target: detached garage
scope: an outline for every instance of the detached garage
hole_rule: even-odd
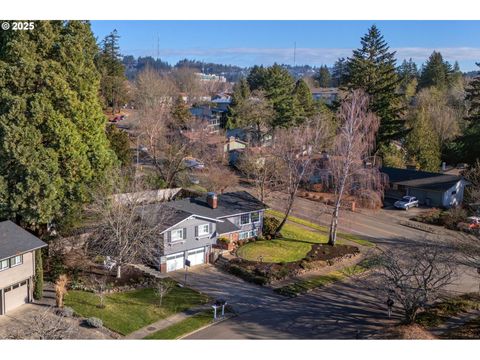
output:
[[[405,195],[415,196],[419,201],[419,203],[426,206],[447,208],[454,207],[461,204],[463,200],[464,189],[466,185],[466,181],[460,176],[420,171],[409,169],[403,169],[383,167],[380,171],[387,176],[389,185],[385,192],[385,197],[399,198]]]

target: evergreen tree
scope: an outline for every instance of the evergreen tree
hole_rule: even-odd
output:
[[[419,77],[418,69],[416,63],[410,58],[408,61],[404,60],[398,69],[398,74],[400,81],[399,87],[401,92],[405,93],[410,84]]]
[[[341,87],[345,85],[346,84],[346,80],[348,76],[348,71],[347,60],[344,58],[339,58],[335,63],[333,67],[332,74],[332,86],[337,87]]]
[[[332,77],[326,65],[322,66],[321,66],[318,72],[314,77],[314,78],[317,82],[319,87],[328,88],[326,87],[331,87],[332,83]]]
[[[52,222],[61,222],[75,212],[78,206],[89,199],[89,188],[102,179],[106,170],[116,162],[115,157],[110,149],[105,133],[105,120],[98,98],[99,76],[94,63],[94,58],[98,50],[88,22],[37,21],[33,32],[0,32],[0,198],[5,198],[0,203],[0,218],[8,218],[40,233]]]
[[[361,48],[353,51],[352,57],[348,59],[348,73],[347,80],[349,89],[353,89],[362,88],[370,97],[370,101],[369,110],[375,113],[380,119],[380,127],[377,137],[377,149],[383,145],[387,145],[391,140],[403,138],[405,131],[404,120],[401,119],[401,96],[397,91],[399,80],[396,70],[395,52],[389,52],[389,47],[377,27],[374,24],[368,31],[366,35],[361,38]]]
[[[248,81],[244,78],[241,78],[238,83],[235,84],[233,90],[232,100],[227,112],[226,118],[226,122],[225,127],[229,129],[233,129],[233,128],[237,127],[236,120],[237,115],[238,117],[238,110],[242,105],[246,99],[250,98],[250,89]]]
[[[251,91],[263,89],[262,88],[265,82],[265,77],[267,74],[267,69],[262,66],[258,66],[256,65],[254,66],[253,66],[248,75],[247,80],[249,87]]]
[[[444,89],[448,87],[450,83],[450,77],[453,72],[451,65],[447,62],[443,60],[441,53],[434,51],[430,56],[425,65],[423,66],[419,82],[419,88],[424,88],[434,86],[440,89]]]
[[[407,137],[406,146],[409,157],[418,165],[420,169],[426,171],[437,172],[439,168],[441,160],[441,156],[440,143],[436,135],[430,119],[425,108],[420,107],[413,115],[410,121],[412,130]]]
[[[294,93],[297,99],[299,107],[299,119],[300,123],[304,119],[312,117],[316,112],[316,108],[314,100],[311,92],[306,82],[302,78],[296,82]]]
[[[43,263],[42,252],[40,249],[35,251],[35,270],[34,285],[33,296],[35,300],[39,300],[42,299],[43,295],[43,290],[44,282],[43,275],[44,277],[43,267]]]
[[[111,148],[120,162],[121,166],[126,167],[132,165],[132,153],[130,149],[130,140],[127,132],[118,128],[118,127],[113,124],[109,124],[106,130],[107,138],[110,144]]]
[[[97,66],[101,74],[101,93],[107,107],[111,107],[113,114],[120,110],[119,109],[120,104],[126,102],[128,98],[128,91],[126,87],[126,82],[125,67],[123,63],[119,48],[119,37],[117,30],[113,30],[110,34],[105,37],[101,45],[101,50],[97,58]]]
[[[468,115],[466,118],[467,122],[467,127],[464,134],[460,140],[462,151],[462,155],[465,156],[465,162],[473,163],[478,159],[480,159],[480,147],[478,143],[480,138],[480,74],[471,81],[466,89],[466,100],[469,106]],[[475,64],[480,67],[480,62]]]
[[[181,128],[186,128],[190,122],[192,115],[190,111],[188,106],[182,97],[183,96],[178,96],[172,108],[171,113],[172,116],[175,122],[175,126],[177,126]]]
[[[264,91],[267,98],[271,103],[276,114],[273,124],[273,128],[280,127],[288,127],[294,125],[300,120],[301,110],[298,100],[294,93],[295,81],[288,71],[277,64],[275,64],[267,69],[260,90]]]

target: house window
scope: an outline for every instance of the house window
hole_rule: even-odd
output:
[[[0,261],[0,271],[4,270],[8,268],[9,268],[9,260],[7,259],[5,260]]]
[[[245,232],[240,232],[239,237],[240,240],[243,240],[248,238],[249,236],[249,232],[247,231],[243,231]]]
[[[253,212],[255,213],[251,213],[251,222],[254,223],[259,222],[260,218],[260,213],[258,212]]]
[[[179,229],[173,230],[171,232],[171,241],[176,241],[183,240],[184,238],[184,229],[182,228],[183,229]]]
[[[250,238],[255,237],[258,235],[258,231],[257,229],[253,229],[255,230],[251,230],[249,233],[249,236]]]
[[[248,224],[250,223],[250,214],[242,214],[240,220],[241,225]]]
[[[451,195],[456,195],[457,191],[455,190],[456,191],[452,191]]]
[[[18,266],[19,265],[23,263],[23,255],[18,255],[20,256],[16,256],[10,259],[10,267]]]
[[[209,224],[203,224],[199,226],[198,227],[198,236],[204,236],[209,234],[210,232],[209,228]]]

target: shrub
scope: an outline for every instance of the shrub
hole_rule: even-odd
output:
[[[280,221],[276,218],[267,216],[264,218],[263,227],[263,234],[267,239],[272,238],[275,236],[275,232],[278,227],[280,223]]]
[[[103,326],[103,321],[100,319],[95,317],[91,317],[85,320],[85,321],[87,325],[93,328],[99,328]]]
[[[231,241],[227,238],[225,237],[221,237],[217,239],[221,242],[227,244]]]
[[[33,296],[35,300],[40,300],[43,296],[43,285],[44,281],[43,276],[43,260],[41,250],[37,250],[35,253],[35,270],[34,287]]]
[[[63,316],[69,318],[73,317],[75,313],[74,309],[70,307],[65,307],[57,310],[57,314],[61,316]]]
[[[267,278],[253,274],[241,267],[237,265],[233,265],[229,266],[228,271],[232,274],[241,278],[246,281],[254,283],[258,285],[265,285],[267,282]]]
[[[444,226],[449,229],[455,230],[458,229],[458,224],[462,222],[465,222],[467,217],[467,213],[463,208],[459,207],[455,208],[452,208],[442,214],[442,218]]]
[[[442,211],[439,209],[435,208],[428,211],[424,214],[418,217],[414,218],[414,220],[434,225],[442,225]]]

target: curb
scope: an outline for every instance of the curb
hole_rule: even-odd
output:
[[[181,340],[185,338],[186,337],[203,330],[209,327],[227,320],[239,315],[233,314],[229,316],[224,316],[224,317],[214,322],[212,322],[197,329],[181,336],[175,339],[176,340]]]

